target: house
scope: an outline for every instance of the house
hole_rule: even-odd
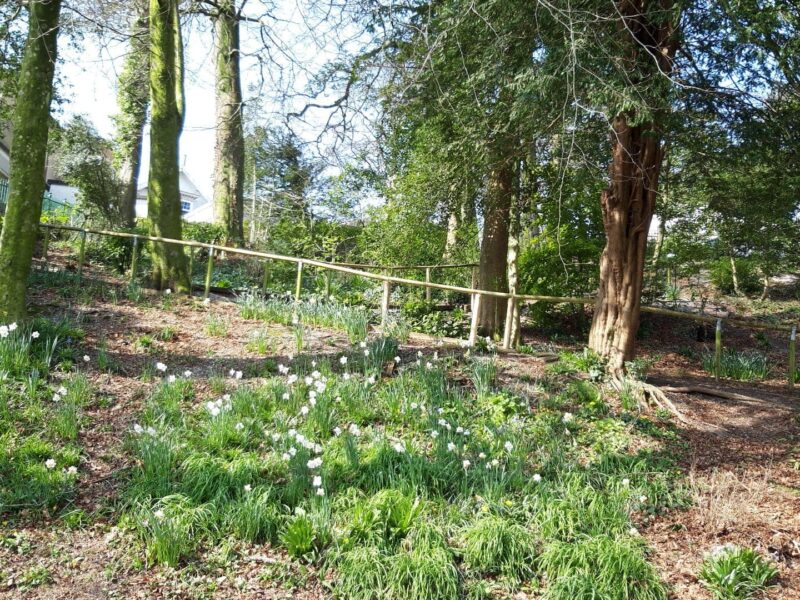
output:
[[[208,200],[200,191],[191,180],[185,172],[181,171],[179,175],[179,186],[181,198],[181,209],[183,220],[190,222],[214,222],[213,207],[213,203]],[[146,218],[148,209],[147,204],[148,186],[143,186],[137,191],[136,212],[136,218]]]
[[[8,180],[10,175],[10,154],[11,136],[9,128],[0,128],[0,180]]]

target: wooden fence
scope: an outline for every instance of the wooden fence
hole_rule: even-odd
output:
[[[269,261],[282,261],[296,264],[297,272],[294,298],[299,302],[302,292],[302,274],[305,266],[315,267],[329,271],[338,272],[382,282],[383,292],[381,307],[381,327],[385,326],[389,312],[389,302],[392,284],[426,288],[426,297],[430,300],[430,291],[434,289],[471,295],[472,303],[469,344],[473,346],[477,342],[478,319],[481,301],[484,296],[507,299],[507,316],[520,304],[544,302],[553,303],[594,304],[595,297],[568,297],[518,294],[448,285],[430,281],[433,270],[471,267],[473,271],[473,287],[475,284],[475,263],[446,265],[384,266],[328,262],[186,240],[179,240],[112,231],[87,229],[62,225],[40,224],[49,233],[44,236],[43,256],[46,261],[51,230],[68,231],[80,234],[78,277],[82,277],[87,237],[93,235],[132,239],[131,281],[136,277],[140,241],[174,244],[189,248],[190,264],[194,261],[195,250],[199,248],[208,250],[204,298],[209,296],[216,253],[225,253],[256,258],[265,261],[265,275],[269,268]],[[720,370],[723,322],[739,327],[790,333],[788,348],[789,386],[793,387],[796,376],[796,325],[779,325],[750,320],[709,316],[651,306],[641,306],[641,312],[688,319],[716,325],[715,354],[715,370],[718,378]],[[366,269],[382,270],[386,272],[394,270],[425,270],[425,277],[423,281],[370,272]],[[512,346],[511,334],[512,321],[507,317],[502,345],[505,350]],[[326,282],[326,290],[329,285],[329,278]],[[263,282],[266,287],[266,274]]]

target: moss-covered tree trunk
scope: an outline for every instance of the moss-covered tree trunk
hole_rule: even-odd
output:
[[[150,91],[149,86],[149,32],[147,0],[137,0],[136,7],[137,15],[131,27],[131,35],[130,48],[118,81],[118,93],[117,97],[119,113],[115,118],[117,133],[114,161],[123,183],[123,188],[119,210],[123,227],[132,228],[135,224],[135,210],[142,151],[144,127],[146,122]]]
[[[182,232],[179,180],[179,140],[183,124],[183,51],[177,0],[150,0],[150,60],[151,144],[148,189],[148,214],[151,224],[151,235],[181,240]],[[152,282],[157,289],[173,288],[181,293],[190,291],[188,261],[183,247],[175,244],[154,243]]]
[[[57,50],[57,40],[61,0],[31,0],[27,3],[29,15],[28,33],[18,83],[18,91],[14,108],[10,182],[10,188],[0,241],[0,324],[22,319],[26,313],[26,287],[39,227],[45,183],[45,173],[50,107]]]
[[[215,21],[216,80],[216,128],[214,199],[215,221],[224,227],[228,244],[241,245],[244,239],[243,228],[244,143],[242,109],[242,97],[240,75],[239,20],[234,0],[220,0]]]
[[[507,264],[510,208],[514,192],[513,185],[514,174],[512,161],[506,156],[497,156],[490,168],[484,206],[484,218],[479,267],[479,289],[508,292]],[[481,300],[478,327],[481,335],[493,336],[501,333],[504,326],[507,303],[505,299],[488,296],[483,296]]]

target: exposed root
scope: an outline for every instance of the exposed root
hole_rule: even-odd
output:
[[[691,420],[686,417],[675,405],[661,388],[651,384],[629,378],[616,376],[611,378],[611,385],[619,392],[624,392],[629,394],[633,394],[634,398],[641,404],[648,405],[653,405],[670,413],[683,424],[690,424]]]
[[[666,392],[688,394],[701,394],[731,400],[761,403],[759,399],[749,396],[741,394],[699,386],[684,386],[680,387],[662,387],[661,389]]]

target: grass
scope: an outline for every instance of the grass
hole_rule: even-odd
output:
[[[720,362],[720,376],[741,381],[752,381],[766,379],[773,370],[766,355],[753,351],[744,351],[740,352],[733,349],[723,349]],[[704,370],[712,374],[716,373],[715,353],[707,352],[702,355],[702,365]]]
[[[718,548],[711,552],[704,561],[699,576],[717,600],[748,600],[768,588],[774,581],[778,574],[776,566],[751,548],[742,548],[728,545]]]
[[[74,494],[79,475],[81,452],[76,442],[83,419],[83,409],[91,399],[92,392],[87,379],[77,368],[75,343],[84,333],[65,321],[54,323],[39,319],[25,325],[10,324],[0,328],[0,514],[13,516],[21,512],[43,510],[58,511]],[[54,378],[58,370],[60,379]]]
[[[507,597],[534,590],[548,600],[601,597],[613,600],[661,600],[667,592],[648,560],[648,549],[636,529],[648,518],[685,501],[673,459],[665,457],[666,427],[614,414],[595,382],[565,382],[554,375],[530,397],[502,388],[495,357],[468,358],[429,352],[410,359],[389,335],[367,337],[368,312],[330,303],[296,305],[285,300],[243,298],[241,310],[248,317],[290,324],[297,309],[299,330],[334,323],[351,337],[352,345],[329,356],[306,354],[278,360],[279,372],[254,378],[214,377],[198,382],[187,376],[170,377],[169,355],[160,351],[176,335],[169,327],[136,342],[144,352],[158,345],[160,365],[148,358],[141,399],[124,440],[126,470],[116,481],[119,492],[106,509],[135,564],[173,566],[179,576],[224,567],[236,553],[249,553],[250,544],[269,544],[288,555],[286,574],[311,566],[311,572],[322,573],[333,597],[401,599]],[[70,324],[36,323],[0,339],[0,377],[14,385],[0,385],[0,512],[16,519],[27,511],[45,510],[56,515],[74,496],[81,479],[81,431],[88,422],[93,393],[83,360],[82,332]],[[572,366],[588,371],[599,366],[590,354],[569,356]],[[265,329],[248,350],[264,354],[271,350]],[[88,516],[64,510],[63,524],[78,527]],[[95,349],[90,363],[95,372],[104,367]]]
[[[269,298],[258,292],[248,292],[238,298],[241,317],[286,325],[295,323],[315,327],[331,328],[345,332],[352,343],[367,339],[371,314],[363,308],[347,306],[328,299],[322,299],[315,297],[296,303],[291,298]]]
[[[552,390],[562,401],[544,400],[531,411],[529,401],[497,387],[494,358],[463,361],[450,356],[422,355],[416,360],[396,363],[397,341],[381,337],[359,342],[331,361],[302,355],[281,364],[281,373],[258,383],[231,380],[199,398],[191,379],[163,380],[155,385],[126,444],[136,464],[126,487],[123,523],[138,536],[148,562],[182,566],[197,554],[230,538],[280,546],[297,562],[319,564],[333,573],[332,594],[342,598],[440,598],[477,597],[490,587],[511,595],[531,585],[544,586],[548,598],[559,600],[596,589],[611,599],[653,600],[665,597],[664,588],[647,560],[647,549],[634,529],[635,514],[653,514],[682,502],[670,463],[651,452],[626,453],[637,432],[611,417],[597,386],[583,381]],[[466,388],[448,378],[452,368],[470,371],[474,384]],[[565,423],[563,401],[583,408]],[[383,365],[395,361],[395,374],[386,379]]]

